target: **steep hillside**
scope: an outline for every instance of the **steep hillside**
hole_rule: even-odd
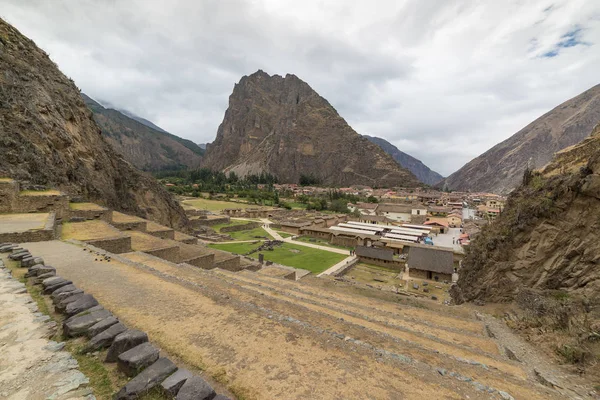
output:
[[[509,321],[510,325],[523,333],[528,339],[537,343],[566,363],[576,364],[600,380],[600,371],[593,367],[600,359],[600,124],[591,136],[579,144],[562,151],[543,170],[524,175],[523,184],[510,195],[507,205],[500,217],[471,242],[459,273],[459,281],[451,290],[454,300],[459,304],[466,301],[485,302],[513,302],[518,305]]]
[[[61,73],[45,52],[0,18],[0,123],[0,176],[7,176],[34,184],[55,186],[70,194],[83,196],[116,209],[146,217],[171,226],[180,226],[186,223],[186,217],[178,203],[152,178],[138,171],[119,156],[115,152],[102,136],[75,84]]]
[[[444,181],[448,188],[455,190],[466,190],[492,192],[506,194],[516,187],[519,183],[525,168],[530,161],[532,168],[540,168],[550,161],[554,153],[583,140],[600,120],[600,84],[560,105],[531,123],[508,139],[502,142],[468,163]]]
[[[394,160],[398,162],[401,166],[407,169],[415,175],[419,181],[429,185],[433,185],[441,181],[444,177],[437,172],[433,171],[419,160],[401,151],[395,146],[384,139],[366,135],[362,135],[370,141],[383,149],[387,153],[392,156]]]
[[[199,167],[203,150],[192,142],[153,128],[114,109],[104,107],[86,95],[82,94],[85,103],[93,112],[95,120],[110,144],[128,161],[141,170],[156,171],[168,169],[195,168]]]
[[[415,186],[419,183],[410,172],[401,167],[387,154],[377,146],[355,132],[328,102],[314,91],[309,85],[293,75],[278,76],[259,71],[249,76],[245,76],[235,86],[223,121],[219,127],[215,141],[207,146],[205,165],[214,169],[232,171],[240,175],[268,172],[278,177],[281,182],[298,182],[301,175],[313,176],[323,184],[334,185],[361,184],[375,186]]]

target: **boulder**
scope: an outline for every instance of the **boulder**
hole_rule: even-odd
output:
[[[175,371],[177,368],[173,362],[167,358],[159,358],[159,359],[126,384],[113,398],[115,400],[132,400],[147,392],[156,386]]]
[[[53,292],[57,289],[64,286],[71,284],[72,284],[72,282],[63,278],[56,276],[54,277],[46,278],[41,282],[44,289],[42,292],[44,294],[49,294]],[[53,279],[57,279],[48,284],[44,284],[48,281]]]
[[[109,328],[119,322],[118,319],[111,315],[95,324],[88,329],[86,335],[90,338],[95,336]]]
[[[119,355],[117,363],[118,369],[126,375],[132,377],[138,374],[147,367],[155,362],[159,357],[159,350],[149,342],[145,342]]]
[[[178,400],[212,400],[216,395],[214,389],[202,378],[198,376],[193,376],[188,378],[179,391],[176,398]]]
[[[88,313],[66,321],[63,324],[63,332],[67,337],[71,337],[80,336],[86,333],[89,328],[97,323],[112,315],[108,310],[103,309]]]
[[[21,265],[19,266],[28,268],[38,264],[44,265],[44,261],[43,258],[39,257],[28,257],[30,258],[25,258],[21,260]]]
[[[65,292],[61,292],[52,296],[53,302],[56,304],[65,299],[71,296],[78,294],[84,294],[83,290],[79,289],[76,289],[71,291]],[[63,310],[64,312],[64,307]]]
[[[16,251],[14,251],[9,255],[9,259],[17,261],[19,261],[22,259],[31,255],[28,250],[24,249]]]
[[[75,301],[68,304],[65,309],[65,313],[70,316],[71,316],[96,306],[100,303],[90,294],[85,294]]]
[[[177,371],[162,382],[161,385],[162,391],[170,397],[175,397],[187,379],[193,376],[192,372],[186,369],[178,369]]]
[[[92,338],[85,348],[84,352],[88,352],[97,351],[107,347],[110,347],[113,342],[114,338],[120,334],[126,332],[127,328],[120,322],[113,325],[107,329],[93,337]]]
[[[119,355],[139,345],[148,341],[148,337],[146,333],[138,330],[128,330],[122,333],[115,337],[113,342],[108,351],[105,361],[108,362],[116,362]]]
[[[27,274],[26,272],[25,277],[31,277],[38,276],[54,271],[55,273],[56,269],[55,268],[51,266],[47,266],[42,264],[38,264],[33,266],[29,268]]]
[[[67,306],[69,304],[72,302],[76,301],[81,298],[86,294],[82,293],[75,293],[69,292],[69,296],[66,297],[56,302],[55,307],[56,311],[60,313],[64,313]]]
[[[48,278],[55,277],[56,275],[56,271],[52,271],[36,276],[33,280],[33,284],[39,284],[44,280]]]

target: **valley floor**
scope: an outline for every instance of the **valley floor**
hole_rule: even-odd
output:
[[[173,264],[143,253],[114,254],[110,263],[95,260],[94,255],[71,243],[53,241],[24,244],[34,253],[42,255],[47,263],[56,267],[57,273],[93,295],[108,309],[128,325],[148,332],[151,340],[172,356],[196,368],[203,369],[241,399],[351,399],[447,398],[536,399],[564,398],[561,394],[542,385],[536,380],[532,366],[510,360],[473,311],[463,307],[449,307],[383,292],[360,289],[336,280],[309,276],[298,282],[288,281],[272,275],[273,270],[230,272],[218,269],[208,271],[189,266]]]

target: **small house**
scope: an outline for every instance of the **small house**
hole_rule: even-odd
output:
[[[409,269],[409,276],[413,278],[422,279],[426,279],[438,281],[452,281],[452,275],[454,272],[454,257],[452,251],[448,251],[421,247],[411,247],[408,252],[407,265]]]

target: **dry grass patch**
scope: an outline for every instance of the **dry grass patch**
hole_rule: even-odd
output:
[[[162,248],[172,246],[172,244],[167,241],[151,235],[136,231],[130,231],[126,234],[131,237],[131,246],[134,251],[144,251]]]
[[[107,210],[106,208],[94,203],[69,203],[69,207],[71,210],[88,211],[100,211]]]
[[[30,190],[26,190],[28,191],[21,191],[19,195],[22,196],[59,196],[63,194],[59,190],[54,190],[36,191]]]
[[[84,222],[67,222],[63,223],[61,236],[63,240],[73,239],[83,241],[103,239],[121,237],[125,236],[117,229],[103,221],[86,221]]]
[[[113,210],[112,217],[113,222],[118,223],[122,223],[141,222],[145,222],[147,221],[139,217],[121,213]]]

